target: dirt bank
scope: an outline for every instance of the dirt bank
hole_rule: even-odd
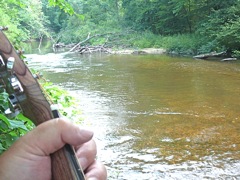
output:
[[[116,50],[109,50],[110,53],[115,54],[162,54],[166,53],[166,50],[161,48],[146,48],[142,49],[138,49],[140,50],[132,49]]]

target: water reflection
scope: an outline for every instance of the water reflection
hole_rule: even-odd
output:
[[[110,179],[233,179],[240,178],[240,150],[239,143],[240,133],[239,106],[240,98],[239,94],[240,86],[240,63],[224,63],[205,61],[197,61],[190,58],[173,58],[165,56],[149,55],[141,56],[121,55],[100,55],[82,56],[74,54],[60,53],[61,54],[31,55],[30,66],[42,71],[48,79],[68,89],[80,98],[80,107],[83,111],[83,115],[89,127],[93,128],[99,147],[99,158],[105,162],[110,172]]]

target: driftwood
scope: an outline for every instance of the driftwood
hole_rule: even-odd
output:
[[[72,52],[82,44],[86,42],[95,37],[95,36],[90,37],[90,33],[89,33],[87,38],[85,40],[78,43],[72,48],[71,47],[70,52]]]
[[[98,46],[81,46],[75,50],[75,52],[79,52],[81,54],[87,54],[97,52],[111,53],[110,52],[107,47],[106,49],[104,46],[105,45],[100,45]]]
[[[55,43],[57,44],[53,44],[53,48],[61,48],[65,47],[65,44],[63,43]]]
[[[238,59],[236,58],[225,58],[220,61],[236,61]]]
[[[198,56],[194,56],[194,58],[199,59],[204,59],[216,57],[221,57],[226,56],[226,52],[219,52],[221,53],[212,52],[212,53],[197,55]]]
[[[62,49],[63,48],[65,48],[67,46],[63,43],[55,43],[57,44],[53,44],[52,47],[53,51],[56,52]]]
[[[107,47],[103,46],[105,45],[88,46],[87,45],[85,46],[77,46],[74,44],[72,44],[66,45],[62,43],[57,43],[59,44],[54,44],[53,47],[54,52],[55,52],[61,49],[62,48],[73,49],[74,47],[74,52],[77,52],[81,54],[88,54],[96,52],[99,52],[110,53],[110,52]],[[71,50],[70,51],[71,53]]]
[[[119,41],[118,36],[122,36],[127,34],[132,31],[129,31],[131,30],[127,31],[123,33],[112,32],[108,33],[100,34],[96,34],[92,36],[90,36],[90,32],[88,35],[86,39],[80,42],[73,46],[70,50],[70,52],[76,51],[77,50],[78,52],[79,47],[80,49],[82,45],[86,45],[86,43],[90,40],[94,38],[101,37],[105,37],[106,39],[104,44],[102,45],[105,46],[107,44],[111,43],[113,40],[117,38],[116,42],[117,41],[118,42]],[[109,40],[110,39],[112,40]]]
[[[131,53],[132,54],[138,55],[147,54],[147,52],[140,50],[136,50]]]
[[[115,34],[113,33],[97,34],[92,36],[90,36],[90,33],[89,33],[86,39],[78,43],[72,47],[69,51],[71,52],[75,51],[73,52],[79,52],[81,54],[97,52],[102,52],[109,53],[109,52],[105,46],[105,45],[108,40],[108,36],[104,44],[103,45],[91,46],[86,46],[88,45],[82,46],[82,45],[92,39],[98,37],[110,35],[111,35]]]
[[[108,33],[102,34],[98,34],[91,36],[90,37],[90,33],[89,33],[86,39],[76,44],[74,47],[70,49],[70,52],[72,52],[76,50],[78,48],[83,44],[87,42],[91,39],[96,38],[94,37],[99,37],[108,35],[112,35],[115,33]],[[108,37],[107,40],[106,41],[108,41]],[[103,43],[105,44],[107,42]]]
[[[127,48],[123,46],[127,46],[123,43],[118,44],[121,40],[120,41],[119,36],[124,36],[133,30],[130,30],[123,33],[113,32],[112,32],[101,34],[96,34],[91,36],[91,35],[89,32],[85,40],[81,41],[77,43],[64,45],[63,43],[58,43],[53,45],[53,50],[55,51],[60,49],[61,48],[65,48],[70,49],[69,52],[77,52],[82,54],[89,53],[99,52],[110,53],[115,53],[113,52],[112,52],[111,47],[115,47],[117,46],[121,48]],[[103,37],[105,38],[105,42],[103,44],[94,46],[91,46],[89,41],[94,38],[98,38],[99,37]],[[141,54],[141,52],[139,53],[136,52],[136,54]]]

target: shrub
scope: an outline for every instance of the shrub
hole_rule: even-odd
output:
[[[197,54],[198,50],[201,45],[200,37],[194,34],[178,34],[180,35],[167,36],[163,37],[162,42],[163,40],[162,46],[167,49],[168,52],[173,52],[179,54],[186,54],[190,55]]]

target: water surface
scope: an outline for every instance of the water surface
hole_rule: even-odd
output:
[[[42,71],[45,77],[51,81],[67,89],[80,99],[80,105],[86,125],[94,130],[99,149],[99,154],[98,158],[106,164],[110,175],[109,179],[144,179],[148,180],[167,179],[240,179],[240,118],[240,62],[227,63],[212,61],[195,60],[191,58],[175,58],[162,55],[92,55],[88,56],[71,53],[49,53],[44,55],[30,54],[26,56],[30,59],[29,66]]]

